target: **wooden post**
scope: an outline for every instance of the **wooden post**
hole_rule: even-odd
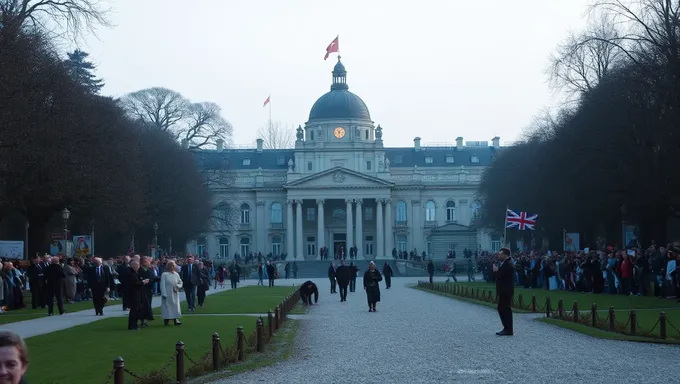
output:
[[[561,297],[558,302],[558,317],[561,318],[564,316],[563,301],[563,300]]]
[[[184,344],[182,341],[178,341],[176,345],[176,383],[184,383],[185,381],[184,353]]]
[[[593,327],[597,327],[597,307],[596,303],[593,303],[591,309],[591,324]]]
[[[661,312],[659,316],[660,335],[661,339],[666,339],[667,337],[667,331],[666,326],[667,326],[666,322],[667,322],[666,314],[665,312]]]
[[[220,341],[219,334],[215,332],[212,336],[212,363],[213,371],[218,371],[219,369],[220,345]]]
[[[244,359],[244,342],[243,327],[238,325],[237,330],[237,341],[238,357],[238,361],[243,361]]]
[[[551,301],[549,296],[547,296],[546,299],[546,317],[551,317]]]
[[[263,350],[263,322],[262,317],[258,317],[256,327],[256,338],[257,352],[262,352]]]
[[[575,301],[573,305],[573,321],[576,323],[580,322],[579,321],[579,311],[577,301]]]
[[[280,309],[278,305],[275,307],[274,318],[274,330],[278,330],[280,326],[280,322],[279,311]]]
[[[631,309],[630,312],[630,331],[632,336],[635,336],[636,334],[636,311],[633,309]]]
[[[268,312],[268,333],[270,338],[272,337],[273,333],[273,318],[271,310],[269,311]]]
[[[532,312],[537,312],[537,307],[536,296],[534,295],[532,295],[531,308],[532,306]]]
[[[125,380],[124,373],[125,375],[124,366],[125,366],[123,358],[119,356],[113,362],[114,376],[113,374],[114,384],[124,384]]]
[[[610,306],[609,313],[609,330],[611,331],[615,331],[615,314],[614,307],[612,306]]]

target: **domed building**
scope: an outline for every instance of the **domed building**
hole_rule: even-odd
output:
[[[258,139],[256,149],[226,149],[219,142],[215,150],[195,150],[200,166],[215,171],[229,181],[228,188],[215,182],[216,196],[236,211],[233,222],[214,223],[212,230],[187,244],[187,251],[215,259],[228,259],[254,254],[287,256],[287,260],[320,260],[320,247],[327,248],[328,259],[355,256],[359,260],[400,258],[404,253],[444,260],[450,251],[456,252],[461,260],[464,251],[495,250],[500,247],[500,238],[494,238],[488,231],[474,227],[473,219],[480,204],[474,198],[484,168],[491,163],[500,146],[498,136],[487,142],[464,142],[462,137],[455,138],[455,144],[433,147],[421,146],[421,137],[415,137],[413,147],[383,147],[383,127],[374,123],[366,103],[349,89],[346,70],[339,58],[333,70],[330,91],[323,95],[312,105],[307,122],[296,130],[295,149],[264,149],[262,139]]]

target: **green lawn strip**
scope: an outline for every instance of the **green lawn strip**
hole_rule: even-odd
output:
[[[301,302],[303,301],[299,301],[295,306],[288,314],[303,315],[307,313],[307,306],[306,306]]]
[[[27,313],[21,313],[21,311],[11,311],[0,314],[0,324],[6,324],[35,319],[38,318],[47,317],[47,314]]]
[[[1,314],[0,315],[0,324],[5,324],[28,320],[39,318],[47,316],[47,308],[40,309],[24,308],[23,309],[7,311]],[[92,301],[81,301],[83,302],[64,303],[64,308],[67,313],[77,312],[94,308]],[[111,300],[105,305],[123,305],[120,300],[115,301]],[[54,312],[59,313],[55,303]]]
[[[426,292],[435,294],[458,300],[464,301],[480,305],[486,306],[491,308],[496,309],[496,304],[494,303],[474,299],[460,296],[446,293],[432,290],[428,289],[424,287],[411,286],[411,288],[419,290]],[[532,311],[519,309],[517,308],[513,308],[513,312],[520,313],[529,313]]]
[[[253,332],[256,326],[256,319],[250,316],[206,317],[195,316],[185,319],[182,326],[164,326],[161,319],[150,322],[150,326],[140,331],[127,331],[127,318],[110,318],[56,332],[26,339],[29,350],[29,355],[32,362],[27,377],[27,382],[61,384],[100,384],[106,381],[112,369],[112,361],[118,356],[123,357],[127,369],[139,376],[166,366],[175,352],[175,344],[179,341],[184,342],[186,353],[191,359],[198,361],[211,350],[212,333],[217,332],[224,347],[233,345],[236,339],[236,327],[243,325],[245,336]],[[52,361],[56,358],[70,358],[74,356],[81,356],[77,364],[37,364],[34,362],[43,362]],[[175,367],[174,362],[169,366],[169,372],[173,375]],[[187,360],[187,370],[191,363]]]
[[[267,287],[257,286],[247,286],[233,290],[227,290],[207,296],[203,307],[197,307],[196,312],[198,314],[263,314],[270,310],[272,310],[286,298],[290,294],[295,291],[296,287],[288,286]],[[187,309],[186,302],[181,302],[181,308],[184,313]],[[160,314],[160,308],[154,308],[154,314]],[[181,292],[179,296],[185,296]]]
[[[572,322],[551,318],[539,318],[535,320],[568,329],[590,336],[603,339],[627,341],[640,342],[646,342],[668,344],[680,344],[680,340],[676,339],[668,339],[664,340],[656,338],[648,338],[632,336],[611,332]]]
[[[268,344],[265,345],[263,354],[255,352],[247,355],[243,363],[235,363],[218,372],[208,374],[189,381],[190,384],[197,384],[208,383],[244,372],[258,369],[284,361],[290,358],[293,354],[295,338],[299,330],[300,323],[298,320],[288,319],[284,324],[282,328],[278,330]]]

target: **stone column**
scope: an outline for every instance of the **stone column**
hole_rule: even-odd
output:
[[[251,250],[256,256],[257,252],[262,252],[264,256],[272,250],[269,250],[267,235],[266,226],[267,228],[266,220],[265,201],[261,200],[256,202],[256,208],[255,229],[256,237],[251,247]]]
[[[424,212],[420,208],[420,200],[413,199],[411,201],[412,213],[411,218],[412,216],[411,224],[410,224],[412,236],[412,244],[409,250],[409,252],[416,248],[419,254],[422,254],[423,248],[423,236],[424,232],[423,230]]]
[[[346,199],[346,241],[345,252],[348,257],[349,255],[349,248],[354,245],[353,236],[354,227],[353,224],[353,216],[352,212],[353,206],[353,199]]]
[[[384,199],[376,199],[376,249],[375,258],[380,258],[384,257],[384,239],[383,216],[383,203]]]
[[[316,199],[317,207],[317,255],[319,249],[325,245],[325,238],[324,240],[325,235],[324,230],[325,232],[325,226],[324,219],[325,221],[324,210],[324,199]]]
[[[295,255],[305,260],[305,254],[303,251],[303,221],[302,223],[303,217],[302,206],[303,200],[295,200],[296,206],[296,246]]]
[[[286,203],[287,208],[286,217],[286,249],[287,257],[291,258],[295,258],[294,233],[294,225],[293,208],[294,200],[287,200]]]
[[[385,254],[389,259],[391,256],[391,252],[394,247],[393,232],[392,209],[391,205],[391,201],[389,198],[385,200],[385,226],[384,224],[385,230]]]
[[[364,254],[363,245],[364,236],[363,233],[363,220],[364,218],[362,210],[362,203],[363,203],[362,199],[356,199],[356,241],[355,241],[357,249],[357,256],[356,254],[357,259]]]

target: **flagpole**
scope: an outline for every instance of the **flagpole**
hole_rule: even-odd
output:
[[[269,104],[269,128],[271,132],[272,126],[272,120],[271,103],[271,98],[268,104]]]
[[[509,209],[509,205],[506,205],[506,208],[504,222],[504,246],[506,247],[508,246],[507,239],[507,217]]]

